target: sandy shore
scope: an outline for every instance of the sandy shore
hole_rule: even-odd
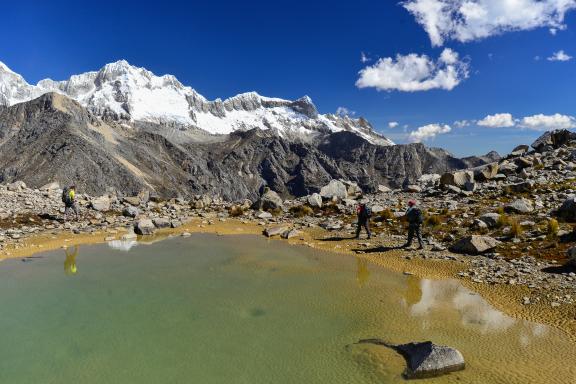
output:
[[[526,286],[477,284],[467,279],[458,278],[457,273],[467,267],[465,259],[454,261],[418,258],[416,252],[394,249],[383,252],[369,251],[381,247],[391,247],[395,246],[385,238],[367,240],[339,239],[325,240],[331,237],[330,232],[317,228],[311,228],[304,231],[301,235],[289,240],[272,239],[269,241],[285,241],[294,245],[302,245],[351,257],[365,258],[370,262],[396,272],[412,274],[420,278],[435,279],[458,279],[462,285],[478,293],[498,310],[512,317],[553,326],[565,332],[572,341],[576,342],[576,306],[570,304],[555,309],[544,303],[537,303],[527,306],[522,304],[520,300],[530,292]],[[108,238],[113,237],[120,239],[125,230],[118,228],[114,234],[107,232],[96,232],[89,234],[74,234],[70,232],[44,233],[27,238],[14,247],[5,249],[0,252],[0,259],[30,257],[36,253],[63,248],[75,245],[103,243]],[[153,242],[162,240],[168,237],[188,233],[209,233],[221,235],[261,235],[264,228],[256,223],[246,223],[232,219],[222,222],[218,221],[211,225],[202,224],[203,219],[193,219],[179,228],[158,230],[156,234],[138,239],[145,242]],[[407,255],[412,255],[412,259],[406,259]]]

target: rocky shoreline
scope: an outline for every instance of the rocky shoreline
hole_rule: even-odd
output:
[[[134,241],[138,235],[148,236],[160,231],[184,233],[220,227],[226,223],[235,223],[252,228],[248,233],[259,233],[326,250],[356,254],[387,266],[401,258],[403,273],[413,273],[410,264],[425,263],[430,265],[423,275],[434,275],[435,261],[445,263],[441,268],[450,272],[442,276],[456,278],[478,292],[497,292],[488,300],[528,308],[526,314],[545,313],[548,322],[566,329],[572,336],[576,336],[576,273],[573,247],[576,235],[571,223],[576,220],[575,188],[576,172],[576,144],[573,137],[560,132],[533,144],[534,150],[522,145],[504,160],[475,169],[422,177],[417,184],[394,190],[381,186],[378,193],[364,194],[356,183],[334,179],[317,193],[300,198],[284,200],[274,191],[265,191],[258,201],[227,202],[215,196],[200,195],[188,200],[180,198],[165,200],[146,191],[134,196],[122,196],[115,193],[94,197],[80,193],[76,196],[82,217],[77,221],[64,221],[60,186],[54,183],[36,189],[28,188],[22,181],[0,186],[0,258],[19,257],[34,238],[67,235],[97,235],[99,241]],[[426,214],[424,226],[425,249],[421,251],[402,250],[398,247],[405,241],[405,224],[402,217],[409,199],[417,199]],[[372,208],[373,239],[354,240],[356,206],[360,198]],[[496,295],[514,291],[505,299]]]

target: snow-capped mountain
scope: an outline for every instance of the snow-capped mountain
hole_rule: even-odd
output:
[[[319,114],[311,99],[306,96],[295,101],[265,97],[253,92],[241,94],[225,100],[217,99],[211,102],[191,88],[183,85],[172,75],[157,76],[148,70],[130,65],[127,61],[122,60],[117,62],[105,65],[102,69],[73,76],[69,80],[57,81],[49,79],[42,80],[36,85],[29,84],[19,75],[0,62],[0,106],[9,106],[31,100],[49,92],[58,92],[75,100],[94,114],[106,119],[137,122],[139,121],[172,126],[198,128],[212,134],[228,134],[235,131],[259,128],[264,130],[273,129],[281,136],[300,137],[314,136],[319,133],[350,131],[355,133],[375,144],[393,146],[393,142],[375,132],[370,124],[363,118],[354,119],[347,116],[339,116],[331,114]]]

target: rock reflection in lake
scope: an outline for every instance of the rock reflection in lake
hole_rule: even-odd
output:
[[[135,240],[113,240],[108,242],[108,246],[111,248],[122,251],[129,251],[135,246],[139,243]]]

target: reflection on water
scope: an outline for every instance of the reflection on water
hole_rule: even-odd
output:
[[[359,287],[363,287],[369,279],[370,275],[370,272],[368,268],[368,263],[367,259],[362,259],[364,258],[357,257],[357,274],[356,276]]]
[[[76,246],[66,248],[65,251],[66,258],[65,259],[64,266],[64,270],[66,275],[73,275],[77,273],[76,256],[77,258],[79,248],[78,245],[74,245]]]
[[[108,246],[111,248],[118,250],[125,251],[129,251],[135,246],[139,243],[135,240],[114,240],[108,242]]]
[[[515,324],[516,320],[498,311],[492,307],[480,296],[468,290],[454,280],[437,281],[425,279],[420,281],[421,299],[410,307],[411,315],[425,317],[436,311],[440,312],[448,310],[456,310],[459,314],[462,324],[466,326],[471,326],[477,328],[484,333],[491,332],[503,331],[509,328]]]
[[[454,280],[443,280],[439,281],[424,279],[417,283],[417,279],[409,280],[407,292],[405,296],[405,301],[410,307],[410,313],[414,316],[423,318],[425,327],[427,318],[437,315],[453,312],[457,314],[461,323],[467,327],[473,328],[484,334],[490,333],[503,332],[516,325],[522,328],[519,337],[522,345],[528,345],[531,339],[545,336],[549,330],[547,326],[514,319],[495,309],[480,296],[467,289]],[[420,292],[420,299],[414,303],[415,292],[418,288]]]

